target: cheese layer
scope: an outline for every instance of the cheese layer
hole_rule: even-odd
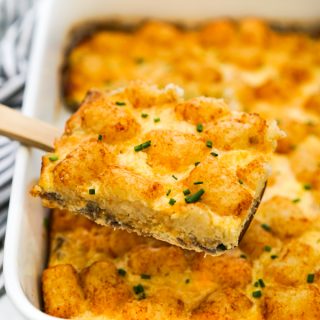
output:
[[[185,100],[182,89],[173,85],[168,85],[163,89],[137,81],[131,83],[123,89],[106,93],[102,91],[90,91],[79,109],[67,122],[64,135],[55,142],[55,154],[44,155],[40,180],[33,193],[41,196],[45,206],[65,209],[84,214],[98,223],[122,227],[190,249],[203,250],[213,253],[234,247],[238,244],[241,232],[255,210],[259,202],[269,174],[268,162],[270,155],[276,146],[276,141],[284,135],[273,121],[268,122],[257,115],[232,110],[220,99],[202,97]]]
[[[198,319],[241,320],[245,319],[264,320],[318,320],[320,316],[320,165],[320,79],[319,40],[300,33],[288,32],[276,33],[260,20],[248,19],[236,23],[224,20],[208,22],[197,31],[182,32],[170,24],[154,22],[147,23],[133,33],[110,31],[97,32],[76,47],[68,57],[69,73],[68,97],[79,102],[90,87],[105,88],[122,85],[133,78],[147,79],[162,84],[174,82],[184,87],[187,97],[205,95],[225,98],[234,109],[255,112],[269,119],[276,119],[280,127],[288,135],[279,141],[276,156],[272,157],[272,171],[262,204],[238,248],[218,257],[183,250],[149,238],[139,237],[134,234],[97,226],[82,218],[63,212],[54,212],[51,228],[51,249],[49,264],[43,275],[45,311],[56,316],[79,319]],[[135,293],[134,286],[143,285],[145,296]],[[142,279],[141,274],[150,275],[150,279]],[[91,67],[88,60],[95,61],[95,68]]]

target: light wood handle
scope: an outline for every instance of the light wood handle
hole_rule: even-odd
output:
[[[24,115],[20,112],[12,109],[4,105],[0,104],[0,134],[7,137],[20,142],[26,145],[34,147],[49,152],[53,150],[53,146],[54,140],[60,136],[62,132],[58,129],[51,125],[47,123],[37,119],[28,117]]]

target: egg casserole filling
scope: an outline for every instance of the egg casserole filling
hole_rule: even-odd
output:
[[[50,233],[50,260],[42,278],[44,307],[48,314],[71,319],[145,319],[294,320],[318,320],[320,315],[320,76],[319,39],[297,32],[276,32],[261,20],[246,19],[236,22],[225,20],[212,21],[195,31],[182,31],[170,23],[151,22],[144,24],[134,32],[98,31],[74,48],[68,57],[68,71],[66,91],[67,101],[75,107],[89,88],[112,89],[126,85],[129,80],[142,79],[164,86],[168,83],[176,83],[184,88],[187,99],[202,95],[223,99],[236,111],[257,113],[266,119],[276,119],[279,126],[287,135],[279,140],[276,154],[271,157],[272,173],[262,202],[249,228],[238,247],[216,257],[183,249],[155,239],[96,225],[82,217],[58,210],[53,212]],[[165,115],[151,114],[142,110],[140,118],[162,125]],[[136,143],[140,155],[148,150],[147,138]],[[161,159],[154,157],[155,166],[161,167]],[[178,200],[169,193],[166,199]],[[190,126],[197,130],[197,123]],[[200,189],[202,184],[192,186]],[[191,182],[201,182],[200,178]],[[204,124],[202,134],[207,128]]]
[[[102,91],[90,91],[78,111],[68,120],[64,135],[55,142],[55,153],[43,157],[40,180],[33,190],[33,194],[41,196],[46,207],[64,209],[85,215],[98,223],[132,230],[143,235],[148,235],[188,249],[217,253],[237,246],[242,233],[254,214],[262,196],[269,173],[268,162],[278,139],[284,136],[274,121],[266,121],[256,114],[233,111],[220,99],[201,97],[185,100],[182,88],[171,85],[161,89],[143,82],[132,82],[125,88],[106,93]]]

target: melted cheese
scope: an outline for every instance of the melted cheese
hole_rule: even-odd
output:
[[[183,86],[188,97],[203,94],[225,98],[234,109],[256,112],[269,119],[277,119],[280,127],[288,134],[278,145],[278,154],[272,158],[272,173],[260,208],[238,248],[218,257],[187,251],[150,238],[145,238],[121,231],[95,225],[84,219],[65,212],[54,212],[51,230],[51,247],[49,264],[43,275],[45,311],[52,315],[76,319],[140,319],[244,320],[318,320],[320,316],[320,153],[320,101],[319,97],[320,77],[319,41],[299,33],[275,33],[259,20],[249,19],[234,23],[223,20],[208,23],[197,32],[180,32],[170,24],[151,22],[130,34],[113,31],[98,32],[72,50],[69,60],[67,99],[80,102],[86,90],[92,87],[111,88],[121,86],[133,78],[148,79],[159,84],[176,83]],[[145,289],[146,297],[140,301],[132,288],[140,283]],[[108,261],[103,272],[93,265],[97,262]],[[135,160],[129,156],[118,158],[124,164]],[[126,269],[126,277],[118,276],[116,268]],[[314,283],[307,283],[308,274],[314,274]],[[256,286],[257,279],[262,279],[266,287]],[[151,274],[151,279],[141,279],[141,273]],[[261,298],[254,298],[251,293],[260,290]],[[90,282],[86,275],[89,268],[92,275]],[[137,63],[137,57],[143,57],[145,61]],[[109,275],[103,282],[100,278],[104,274]],[[96,290],[94,295],[90,294],[92,287]],[[97,66],[93,69],[92,58]]]
[[[34,193],[42,197],[44,206],[62,208],[84,214],[96,222],[105,225],[114,225],[178,245],[184,248],[213,253],[221,253],[221,247],[229,249],[237,246],[243,227],[256,209],[256,202],[260,200],[269,172],[267,163],[270,155],[275,149],[277,140],[284,136],[274,121],[266,121],[257,115],[236,111],[232,112],[222,100],[204,97],[185,100],[179,87],[170,84],[162,90],[142,82],[132,82],[127,87],[108,93],[93,90],[88,94],[81,107],[67,122],[65,133],[55,144],[55,154],[60,158],[56,161],[50,161],[50,154],[44,157],[39,183],[34,189]],[[200,200],[189,204],[183,191],[187,189],[192,195],[205,190]],[[136,147],[146,142],[151,145],[137,152]],[[93,188],[94,194],[87,192]],[[203,129],[198,129],[199,123]]]

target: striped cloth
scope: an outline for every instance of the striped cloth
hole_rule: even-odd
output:
[[[16,109],[20,108],[22,103],[22,99],[27,70],[28,58],[33,27],[33,23],[35,12],[34,6],[36,0],[0,0],[0,103],[4,104]],[[11,188],[11,184],[16,151],[18,144],[4,137],[0,136],[0,297],[5,294],[2,271],[3,259],[3,247],[5,232],[8,205]]]

